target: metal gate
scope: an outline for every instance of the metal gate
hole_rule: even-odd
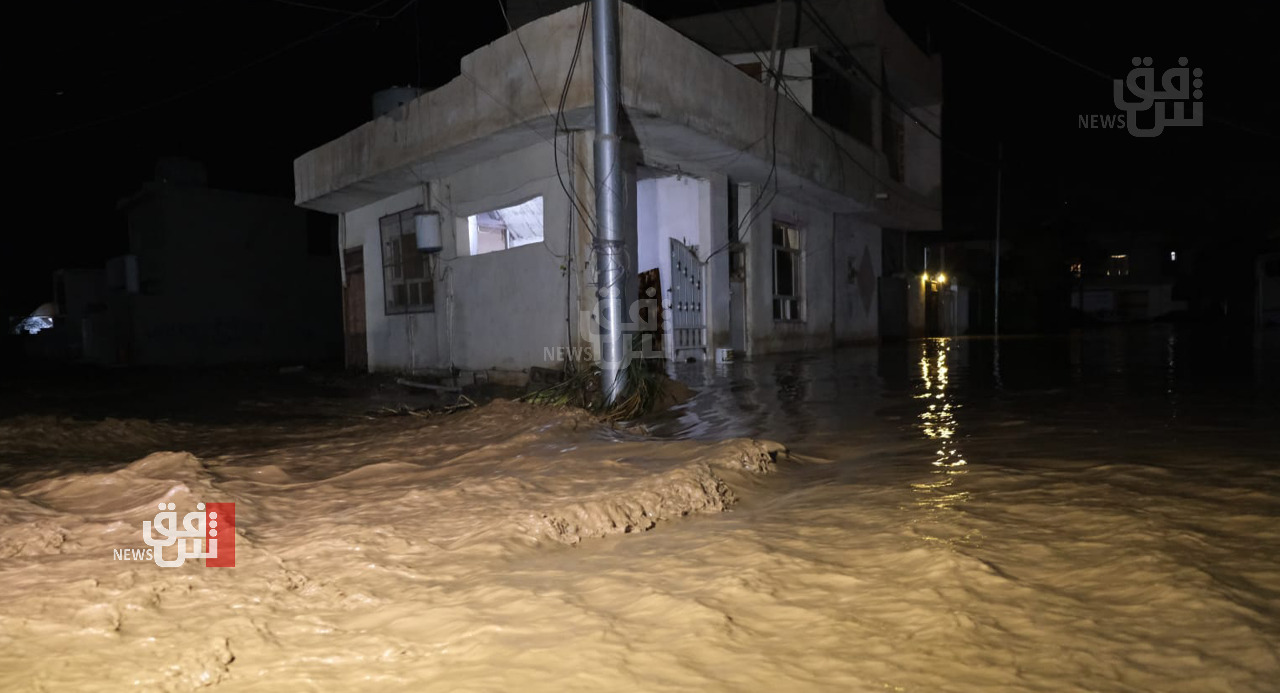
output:
[[[671,296],[669,332],[670,357],[678,362],[690,358],[705,359],[706,329],[704,306],[704,280],[705,268],[690,248],[673,238],[671,242]]]

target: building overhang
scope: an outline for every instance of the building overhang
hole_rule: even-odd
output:
[[[883,225],[920,230],[941,228],[940,199],[926,198],[890,178],[884,156],[819,121],[783,97],[773,114],[773,90],[655,19],[624,3],[619,11],[622,119],[629,138],[638,143],[644,162],[719,171],[739,182],[765,183],[773,170],[781,194],[809,199],[838,212],[858,214]],[[333,214],[349,211],[490,159],[540,143],[553,144],[556,132],[593,129],[592,35],[588,25],[573,76],[565,81],[577,41],[583,5],[536,20],[463,58],[460,76],[411,102],[295,159],[295,204]],[[556,109],[563,95],[564,108],[557,124]]]

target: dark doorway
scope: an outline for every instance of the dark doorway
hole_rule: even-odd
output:
[[[363,248],[358,248],[344,251],[345,281],[343,291],[343,307],[345,364],[348,369],[366,371],[368,366],[366,324],[365,279],[363,264]]]

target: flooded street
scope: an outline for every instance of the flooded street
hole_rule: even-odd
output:
[[[1272,691],[1280,677],[1280,426],[1280,352],[1155,328],[1047,338],[932,340],[680,369],[699,394],[646,434],[607,430],[581,414],[502,403],[448,417],[338,418],[291,426],[127,420],[69,422],[34,416],[0,420],[0,456],[7,482],[0,491],[0,688],[7,690],[393,690]],[[197,499],[237,503],[238,557],[233,570],[113,560],[112,548],[141,547],[140,528],[161,501],[193,506]]]
[[[829,639],[845,686],[857,690],[1078,690],[1211,691],[1272,690],[1278,673],[1280,570],[1280,487],[1275,354],[1154,328],[1051,339],[1002,340],[998,352],[992,340],[935,340],[892,349],[839,351],[833,358],[741,364],[715,377],[714,400],[695,402],[677,426],[695,435],[712,430],[765,435],[788,441],[794,452],[823,460],[799,470],[760,506],[738,512],[735,523],[751,515],[749,535],[774,562],[770,567],[737,565],[747,575],[763,569],[777,601],[796,625],[783,639],[810,643],[819,632]]]

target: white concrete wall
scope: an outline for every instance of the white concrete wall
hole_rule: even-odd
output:
[[[699,246],[702,235],[702,200],[705,181],[686,176],[665,176],[641,180],[637,185],[637,219],[638,273],[655,268],[659,270],[661,286],[660,300],[665,314],[671,310],[672,300],[671,238],[693,247]],[[664,344],[669,349],[672,343],[668,336]],[[668,357],[672,357],[672,352],[668,351]]]
[[[457,219],[521,202],[540,195],[543,199],[543,241],[470,257],[446,240],[446,312],[452,313],[447,336],[451,365],[464,370],[522,371],[533,365],[554,366],[544,360],[545,349],[568,346],[567,226],[570,208],[555,171],[552,147],[543,143],[476,165],[440,181],[445,228],[455,228]]]
[[[637,186],[637,223],[639,238],[639,272],[658,267],[662,284],[663,307],[670,309],[671,269],[670,240],[674,238],[689,246],[697,248],[699,256],[706,264],[704,271],[705,298],[704,309],[707,331],[708,356],[719,346],[728,346],[729,330],[728,254],[726,248],[729,224],[728,203],[728,181],[725,176],[712,173],[704,177],[682,176],[668,176],[643,180]]]
[[[454,367],[469,371],[523,372],[531,365],[556,365],[544,362],[544,349],[568,346],[566,293],[569,285],[566,250],[569,203],[556,176],[551,146],[544,143],[501,156],[430,183],[432,201],[429,207],[441,213],[444,248],[435,259],[435,312],[386,316],[378,219],[421,204],[424,188],[418,187],[346,213],[346,248],[364,248],[369,366],[372,372]],[[525,201],[536,196],[543,197],[543,242],[470,257],[453,230],[468,216]]]
[[[837,342],[873,340],[879,337],[878,283],[882,272],[882,228],[848,215],[835,215],[835,330],[834,337]]]
[[[346,214],[346,246],[365,248],[370,370],[403,370],[440,367],[518,373],[533,365],[556,366],[545,361],[546,350],[579,345],[576,319],[567,324],[571,304],[574,319],[581,304],[576,286],[586,295],[593,292],[595,265],[588,258],[581,238],[569,243],[569,224],[573,209],[557,179],[550,146],[544,143],[501,156],[431,182],[431,208],[441,213],[445,247],[436,260],[436,312],[398,316],[385,316],[378,218],[414,207],[423,199],[421,186]],[[870,340],[879,336],[877,278],[881,273],[881,228],[849,215],[836,216],[828,207],[781,193],[762,209],[741,235],[747,249],[747,337],[749,354],[824,348],[838,341]],[[664,302],[670,300],[670,238],[698,247],[703,258],[728,242],[728,179],[718,174],[653,177],[636,183],[628,193],[627,248],[634,248],[632,274],[657,266],[662,274]],[[468,257],[465,234],[456,232],[467,216],[524,201],[542,195],[544,206],[544,242]],[[798,226],[802,232],[803,322],[776,322],[772,315],[772,219],[776,218]],[[728,252],[712,257],[707,273],[708,348],[729,345]],[[739,195],[739,214],[753,203],[759,189],[750,185]],[[593,212],[595,203],[585,193],[582,203]],[[857,279],[869,268],[871,279],[864,283]],[[575,261],[568,263],[567,250],[575,248]],[[636,297],[629,286],[628,303]]]
[[[658,178],[649,178],[637,182],[637,220],[638,240],[637,266],[639,273],[655,268],[660,268],[661,256],[658,246],[657,237],[661,226],[658,215]]]
[[[755,219],[744,232],[743,240],[747,248],[748,350],[751,355],[776,352],[815,349],[830,346],[833,341],[833,250],[832,245],[833,215],[830,211],[806,204],[778,193],[766,210]],[[772,253],[772,222],[774,218],[792,224],[801,229],[802,287],[803,321],[774,321],[772,310],[773,282]]]
[[[707,297],[706,304],[708,339],[708,354],[714,359],[715,349],[731,347],[730,319],[729,252],[727,247],[730,227],[728,178],[721,174],[708,174],[700,187],[700,216],[701,220],[700,256],[706,264],[706,275]]]
[[[419,206],[423,200],[423,189],[418,187],[365,206],[345,214],[344,249],[363,248],[368,361],[369,371],[406,371],[439,366],[441,360],[437,332],[437,315],[440,303],[439,264],[435,271],[437,280],[435,288],[437,311],[387,316],[385,305],[385,291],[379,221],[382,217]]]
[[[670,240],[674,238],[689,246],[699,246],[701,238],[701,199],[706,182],[692,177],[670,176],[643,180],[637,186],[638,271],[642,272],[657,267],[661,275],[663,307],[670,306],[671,270]]]
[[[809,47],[784,49],[785,57],[782,66],[785,86],[797,103],[808,112],[812,113],[813,105],[813,58]],[[771,51],[766,49],[759,52],[737,53],[721,56],[734,66],[772,60]],[[762,75],[762,82],[772,84],[768,75],[766,71]]]

